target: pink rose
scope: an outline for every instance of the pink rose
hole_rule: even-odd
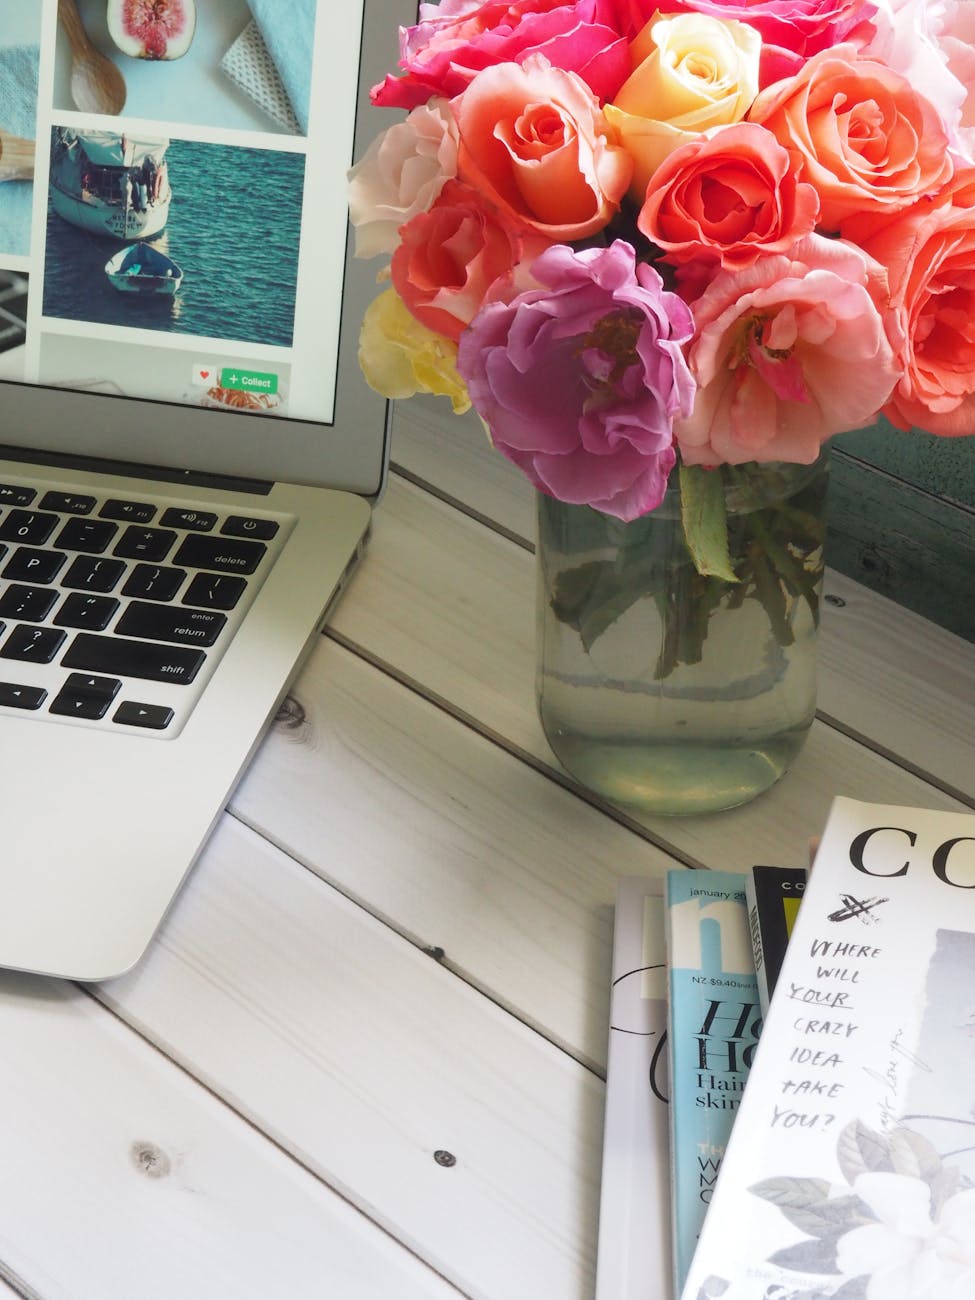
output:
[[[799,242],[788,254],[768,255],[740,272],[720,271],[694,304],[695,335],[688,352],[689,365],[699,387],[693,413],[674,427],[681,454],[685,462],[709,465],[757,460],[812,463],[828,436],[872,421],[892,391],[899,374],[888,329],[896,335],[896,325],[884,317],[885,281],[881,269],[853,245],[814,234]]]
[[[579,250],[555,244],[535,260],[531,270],[539,286],[504,301],[489,302],[460,337],[457,365],[474,405],[489,429],[494,445],[521,468],[538,489],[565,502],[589,505],[628,521],[658,506],[675,462],[672,432],[675,416],[690,412],[694,389],[680,348],[692,331],[689,309],[677,296],[665,291],[657,271],[637,261],[631,244],[617,240],[609,246]]]
[[[391,252],[397,245],[399,228],[414,216],[430,207],[446,181],[456,175],[457,155],[457,129],[449,105],[441,100],[416,107],[404,121],[393,125],[376,138],[349,174],[349,196],[350,220],[356,231],[356,257],[368,257]]]
[[[582,239],[603,229],[616,212],[632,175],[632,160],[618,145],[597,101],[580,77],[553,67],[538,55],[520,64],[508,63],[485,69],[453,103],[460,134],[458,175],[515,221],[531,227],[551,241]]]
[[[886,221],[863,219],[850,227],[867,252],[887,269],[892,306],[899,312],[905,333],[898,355],[902,375],[883,413],[899,428],[919,427],[943,437],[975,434],[975,167],[959,172],[935,202],[914,205]]]
[[[499,63],[522,62],[533,54],[543,54],[553,66],[578,73],[600,99],[611,97],[630,71],[626,42],[611,23],[615,11],[611,0],[444,0],[439,5],[420,4],[420,24],[400,32],[402,76],[390,76],[372,91],[373,102],[381,106],[411,108],[435,95],[450,97],[458,96],[482,69]]]
[[[813,56],[796,75],[761,92],[748,112],[749,120],[765,125],[789,152],[801,179],[813,185],[820,198],[820,228],[835,232],[846,217],[866,211],[896,211],[937,190],[953,172],[946,135],[937,111],[900,76],[879,62],[859,57],[852,46],[847,45]]]
[[[693,11],[725,19],[734,19],[750,25],[758,31],[763,43],[761,82],[763,87],[782,78],[795,74],[810,56],[844,42],[850,42],[860,49],[874,36],[877,7],[868,0],[661,0],[660,5],[649,5],[650,11],[675,12]]]
[[[522,231],[503,221],[499,215],[477,192],[455,180],[447,183],[431,209],[414,217],[400,231],[401,242],[392,257],[391,270],[393,284],[412,315],[423,324],[456,342],[462,330],[481,307],[485,294],[494,281],[510,273],[525,251]],[[529,256],[540,250],[544,241],[531,238]]]
[[[814,229],[820,200],[811,185],[799,183],[790,166],[790,156],[763,127],[748,122],[709,130],[702,138],[671,153],[653,175],[637,224],[642,233],[666,252],[665,261],[679,265],[694,259],[716,261],[728,269],[750,265],[760,256],[785,251]]]

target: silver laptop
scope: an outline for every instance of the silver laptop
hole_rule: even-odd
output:
[[[396,58],[396,27],[415,20],[415,5],[397,0],[295,0],[287,5],[221,0],[196,5],[195,29],[112,33],[103,0],[77,0],[85,35],[123,73],[125,105],[91,107],[54,0],[0,0],[0,79],[16,92],[0,141],[37,140],[33,181],[0,181],[0,821],[0,966],[88,980],[112,977],[138,962],[360,555],[387,466],[388,411],[361,380],[356,357],[361,312],[375,290],[375,266],[351,261],[345,197],[347,167],[385,121],[368,106],[368,91]]]

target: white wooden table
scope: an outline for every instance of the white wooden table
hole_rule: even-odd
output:
[[[755,860],[801,865],[834,795],[951,809],[975,803],[975,655],[972,647],[831,573],[821,643],[820,716],[792,773],[746,809],[697,819],[642,819],[597,806],[554,768],[534,713],[532,498],[526,483],[486,446],[475,422],[434,415],[438,403],[411,402],[398,411],[393,473],[366,560],[147,957],[130,976],[91,988],[1,973],[0,1293],[53,1300],[336,1300],[471,1297],[486,1300],[589,1300],[593,1296],[612,914],[617,877],[680,865],[744,869]]]

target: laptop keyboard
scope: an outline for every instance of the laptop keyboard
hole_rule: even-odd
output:
[[[0,709],[57,721],[169,737],[177,734],[264,580],[287,535],[289,519],[269,513],[218,511],[187,501],[90,494],[64,486],[38,488],[25,481],[0,481]]]

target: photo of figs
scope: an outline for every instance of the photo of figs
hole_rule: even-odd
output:
[[[165,132],[182,125],[246,131],[256,134],[307,136],[311,96],[311,73],[321,0],[118,0],[57,0],[57,34],[52,82],[52,106],[57,113],[79,113],[96,117],[122,117],[160,124]],[[0,0],[0,46],[4,40],[5,6],[18,14],[29,7],[21,0]]]
[[[107,24],[110,37],[119,50],[128,57],[152,60],[174,60],[182,57],[189,49],[196,29],[196,12],[194,0],[107,0]]]

